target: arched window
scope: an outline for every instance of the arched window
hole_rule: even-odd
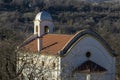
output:
[[[33,58],[31,61],[31,64],[35,63],[34,62]]]
[[[44,32],[47,33],[49,33],[49,27],[47,26],[44,27]]]
[[[42,66],[44,66],[44,61],[41,62]]]
[[[41,79],[44,80],[45,80],[43,76]]]
[[[55,68],[56,65],[54,61],[52,64],[53,69],[54,68]]]
[[[36,31],[38,34],[38,24],[36,27]]]

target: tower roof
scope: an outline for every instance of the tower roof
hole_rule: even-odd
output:
[[[51,16],[48,12],[44,11],[39,12],[36,16],[35,19],[36,20],[40,20],[41,21],[46,20],[50,20],[51,22],[52,18]]]

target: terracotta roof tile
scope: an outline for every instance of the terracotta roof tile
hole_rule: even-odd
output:
[[[59,50],[61,50],[70,39],[70,37],[71,39],[73,35],[69,35],[55,34],[47,34],[43,36],[42,39],[42,48],[41,53],[46,54],[57,54]],[[22,47],[22,49],[27,50],[33,52],[37,52],[37,38],[33,40]]]

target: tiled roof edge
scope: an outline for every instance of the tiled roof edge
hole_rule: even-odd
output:
[[[20,48],[24,46],[34,40],[39,36],[36,35],[38,34],[34,35],[31,36],[22,43],[19,47]]]

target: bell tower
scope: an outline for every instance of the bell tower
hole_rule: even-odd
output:
[[[45,11],[41,11],[43,12],[39,12],[36,16],[34,22],[34,34],[35,34],[39,35],[37,36],[40,37],[45,34],[48,34],[53,32],[53,27],[54,25],[53,24],[51,15]]]
[[[37,37],[37,44],[38,52],[42,50],[42,37],[44,34],[48,34],[53,32],[53,25],[54,27],[52,20],[52,18],[50,14],[44,11],[40,12],[36,15],[34,22],[34,32],[35,36],[37,34],[38,39]]]

